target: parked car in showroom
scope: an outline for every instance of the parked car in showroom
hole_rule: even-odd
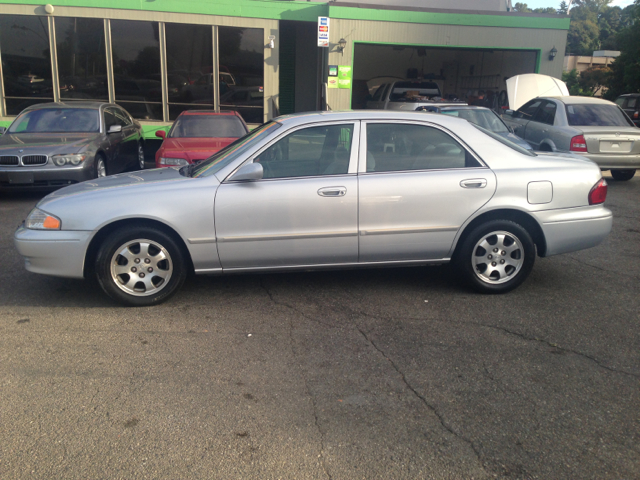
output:
[[[619,105],[632,120],[636,126],[640,127],[640,94],[625,94],[620,96],[616,98],[615,103]]]
[[[401,110],[414,111],[419,107],[423,106],[444,105],[466,105],[466,102],[456,101],[448,101],[442,98],[442,93],[437,83],[429,80],[416,80],[405,80],[382,84],[375,92],[372,97],[366,104],[367,109]]]
[[[513,129],[507,126],[501,118],[492,110],[487,107],[464,105],[462,106],[428,106],[418,107],[417,111],[426,111],[459,117],[493,132],[507,139],[528,150],[532,150],[531,145],[513,133]]]
[[[640,131],[618,105],[606,100],[589,97],[569,96],[560,97],[538,97],[526,103],[516,111],[507,110],[504,116],[505,123],[514,129],[514,133],[531,144],[536,151],[577,153],[592,160],[603,170],[611,170],[612,178],[622,181],[631,179],[640,165]]]
[[[122,303],[137,306],[157,304],[178,291],[189,271],[201,274],[440,264],[454,261],[463,279],[482,293],[503,293],[519,286],[532,270],[536,254],[544,257],[588,248],[599,244],[610,232],[613,214],[603,205],[608,187],[595,163],[580,157],[545,156],[544,161],[502,137],[462,119],[440,114],[388,111],[306,113],[280,117],[262,125],[199,164],[118,175],[67,187],[42,198],[15,234],[15,244],[29,271],[71,278],[95,277],[107,295]]]
[[[156,167],[181,166],[196,163],[205,159],[249,132],[248,127],[237,111],[218,112],[206,110],[188,110],[182,112],[178,117],[167,134],[162,130],[156,131],[156,136],[162,138],[163,142],[156,154]]]
[[[46,188],[60,187],[125,171],[130,168],[144,169],[144,153],[141,127],[124,109],[114,104],[78,101],[74,102],[37,104],[22,111],[0,137],[0,189],[31,188],[41,187]]]

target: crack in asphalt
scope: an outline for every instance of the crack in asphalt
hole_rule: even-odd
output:
[[[617,369],[607,366],[594,357],[582,352],[568,348],[562,347],[558,345],[541,338],[533,337],[498,326],[472,322],[462,322],[464,323],[476,325],[501,331],[528,341],[538,342],[561,351],[579,356],[587,359],[593,362],[602,368],[619,374],[622,374],[636,378],[640,378],[640,374],[638,374],[624,370]]]
[[[324,473],[329,480],[333,479],[327,468],[325,454],[325,435],[320,426],[318,415],[318,408],[315,397],[311,392],[307,379],[302,368],[300,368],[300,374],[304,383],[306,393],[310,400],[312,405],[312,410],[315,426],[320,436],[320,453],[318,457]],[[266,286],[261,277],[260,282],[260,286],[266,293],[272,303],[277,306],[282,306],[302,315],[303,317],[326,326],[337,328],[314,319],[297,309],[287,304],[276,301],[272,293]],[[293,321],[289,320],[289,337],[292,354],[296,357],[300,357],[295,347],[295,340],[293,336]]]
[[[372,345],[392,367],[400,376],[407,389],[413,393],[438,419],[443,428],[457,438],[461,439],[470,446],[482,468],[486,471],[482,457],[474,442],[463,435],[457,432],[449,425],[441,412],[434,406],[429,403],[426,398],[419,393],[409,382],[404,374],[391,358],[388,357],[380,347],[369,337],[367,333],[356,324],[354,324],[355,327],[365,339],[368,343]]]
[[[589,267],[605,272],[617,275],[619,275],[635,279],[640,279],[640,277],[635,275],[630,275],[622,272],[610,270],[589,263],[571,255],[565,255],[570,259],[574,261]]]

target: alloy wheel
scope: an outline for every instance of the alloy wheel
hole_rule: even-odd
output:
[[[515,277],[522,268],[525,258],[523,245],[517,237],[511,233],[506,231],[496,231],[484,235],[476,244],[473,250],[471,261],[475,274],[484,282],[490,284],[500,284],[508,281]]]
[[[116,286],[129,295],[140,297],[156,294],[168,284],[173,272],[172,260],[166,248],[159,243],[148,239],[135,239],[126,242],[119,247],[112,256],[110,270],[112,280]]]

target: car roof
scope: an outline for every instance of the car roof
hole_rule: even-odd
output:
[[[551,96],[549,97],[537,97],[543,99],[552,99],[560,101],[566,105],[581,104],[594,104],[611,105],[614,103],[607,100],[592,97],[576,96]]]
[[[459,106],[452,105],[448,106],[439,107],[440,109],[441,110],[491,110],[490,108],[481,106],[469,105],[461,105]]]
[[[52,102],[36,104],[25,108],[25,110],[33,110],[47,108],[62,108],[60,107],[69,108],[93,108],[98,109],[102,106],[118,106],[107,102],[100,102],[78,101],[73,101],[71,102]]]
[[[452,116],[443,115],[436,113],[421,111],[376,110],[345,110],[343,111],[334,111],[306,112],[286,115],[275,118],[274,120],[286,126],[292,126],[300,124],[309,124],[315,122],[373,120],[389,120],[424,121],[428,118],[428,120],[443,126],[460,124],[458,122],[469,123],[465,120]]]
[[[239,116],[238,112],[234,111],[225,111],[217,112],[214,110],[206,110],[186,110],[180,113],[180,116],[185,115],[205,115],[226,116]]]

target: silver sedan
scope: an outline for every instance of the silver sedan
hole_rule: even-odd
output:
[[[596,246],[610,233],[613,214],[603,206],[607,187],[596,164],[580,157],[538,156],[493,133],[455,117],[417,112],[362,111],[301,114],[281,117],[259,127],[200,164],[116,175],[67,187],[43,198],[15,234],[15,243],[29,271],[72,278],[96,277],[106,293],[119,302],[136,306],[157,304],[171,296],[183,283],[188,272],[212,274],[394,265],[398,266],[454,263],[468,284],[481,292],[502,293],[519,286],[532,270],[536,255],[549,256]]]
[[[535,150],[554,152],[574,153],[587,157],[596,163],[604,170],[610,170],[614,179],[623,181],[631,179],[640,165],[640,131],[618,105],[603,99],[575,96],[536,97],[515,111],[508,111],[503,117],[506,123],[514,129],[514,133],[531,144]]]

